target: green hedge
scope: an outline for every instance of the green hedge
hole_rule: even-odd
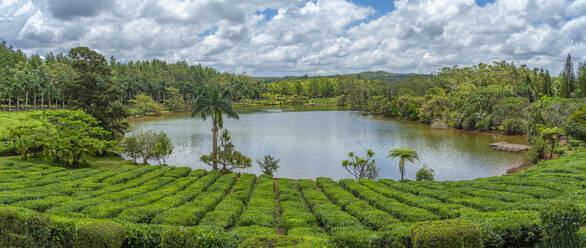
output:
[[[480,228],[469,222],[462,220],[445,220],[443,221],[433,221],[417,223],[412,227],[412,243],[414,248],[436,248],[440,247],[463,248],[482,248],[482,237]]]
[[[76,236],[75,224],[71,221],[54,221],[41,214],[35,213],[25,209],[17,208],[0,208],[0,247],[72,247]]]
[[[182,248],[186,247],[193,248],[228,248],[237,247],[238,245],[236,238],[229,233],[225,233],[222,228],[209,226],[201,226],[197,227],[193,227],[189,228],[179,227],[170,228],[163,232],[162,236],[161,245],[162,248]]]
[[[498,212],[472,213],[461,217],[477,225],[482,231],[483,244],[485,248],[527,247],[533,247],[540,240],[542,231],[540,223],[539,213],[532,211],[502,211]]]
[[[239,248],[288,248],[292,247],[299,248],[320,248],[330,247],[328,242],[313,242],[312,240],[301,237],[296,236],[268,235],[263,235],[250,238],[246,240],[239,245]]]
[[[378,232],[373,231],[369,230],[365,230],[359,227],[343,227],[341,228],[337,228],[332,236],[330,241],[334,247],[343,248],[364,248],[375,247],[378,242],[379,237]]]
[[[118,248],[122,247],[125,239],[125,235],[123,227],[118,224],[105,222],[103,223],[93,223],[80,227],[77,233],[77,237],[76,248]]]
[[[586,217],[584,213],[581,209],[577,208],[575,204],[568,202],[558,202],[560,203],[555,203],[548,207],[542,210],[540,215],[544,234],[540,247],[557,247],[561,248],[580,247],[584,247],[584,243],[578,232],[585,221]]]

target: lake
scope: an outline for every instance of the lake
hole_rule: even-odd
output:
[[[385,158],[389,151],[395,147],[411,148],[419,152],[420,160],[406,165],[406,179],[414,180],[416,171],[425,164],[435,171],[436,180],[461,180],[502,175],[509,169],[521,165],[525,160],[525,153],[517,153],[494,150],[489,147],[490,143],[505,141],[515,143],[524,143],[525,138],[521,136],[505,136],[493,134],[481,134],[449,129],[433,129],[424,124],[394,120],[365,115],[358,111],[349,111],[332,107],[278,107],[239,108],[240,120],[225,119],[224,127],[230,131],[236,149],[252,159],[253,167],[240,172],[262,174],[255,160],[269,154],[281,161],[276,177],[303,179],[313,179],[317,177],[328,177],[336,179],[352,177],[341,165],[350,151],[364,157],[367,149],[373,150],[381,178],[400,179],[397,159]],[[168,165],[208,169],[212,168],[200,161],[200,156],[211,152],[212,143],[211,122],[209,118],[205,122],[199,118],[191,118],[189,112],[131,122],[132,132],[149,130],[166,132],[176,147],[167,161]]]

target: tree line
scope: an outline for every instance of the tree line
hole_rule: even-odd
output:
[[[249,76],[218,72],[212,68],[199,65],[189,65],[185,62],[168,63],[162,60],[118,62],[113,56],[108,60],[100,54],[85,47],[72,48],[66,55],[49,53],[43,57],[36,55],[27,56],[21,51],[2,42],[0,46],[0,107],[7,110],[48,109],[63,108],[80,109],[96,118],[100,126],[112,133],[110,139],[121,138],[127,126],[124,121],[128,116],[162,112],[163,108],[170,110],[193,110],[193,106],[201,105],[196,99],[220,93],[229,102],[270,99],[277,97],[292,97],[302,103],[310,99],[335,98],[336,105],[344,105],[377,115],[419,121],[438,127],[497,132],[515,135],[527,135],[531,141],[537,144],[545,143],[543,131],[548,128],[560,128],[564,134],[582,140],[586,139],[586,99],[586,63],[579,63],[576,70],[569,54],[563,69],[557,78],[543,68],[535,68],[502,61],[465,67],[445,67],[429,75],[414,75],[388,81],[367,79],[357,75],[341,75],[333,77],[301,77],[267,83]]]

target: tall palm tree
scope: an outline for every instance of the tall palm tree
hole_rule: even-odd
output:
[[[212,166],[214,170],[218,170],[216,162],[217,159],[217,134],[219,129],[223,128],[223,114],[226,114],[230,118],[239,119],[238,114],[233,109],[230,100],[228,91],[223,91],[217,83],[213,86],[209,87],[194,101],[194,105],[192,113],[192,117],[199,113],[204,122],[209,115],[212,119],[213,145],[213,153],[214,161]]]
[[[400,158],[399,167],[401,176],[401,180],[404,180],[405,168],[404,169],[405,164],[405,160],[409,161],[411,163],[415,162],[413,161],[415,160],[419,160],[419,157],[417,152],[410,148],[395,148],[391,150],[387,156],[387,158]]]

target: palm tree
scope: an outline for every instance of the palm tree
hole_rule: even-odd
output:
[[[198,96],[194,102],[192,117],[199,113],[204,122],[210,115],[213,122],[212,130],[213,134],[213,153],[214,161],[212,166],[214,170],[218,169],[216,164],[217,158],[217,133],[219,129],[223,128],[223,114],[226,114],[230,118],[239,119],[238,114],[233,109],[229,97],[229,92],[222,90],[218,84],[207,88],[202,95]]]
[[[419,157],[417,152],[410,148],[395,148],[391,150],[387,156],[387,158],[400,158],[399,167],[401,176],[401,180],[404,180],[405,168],[404,169],[405,163],[405,159],[413,164],[414,160],[419,160]]]

